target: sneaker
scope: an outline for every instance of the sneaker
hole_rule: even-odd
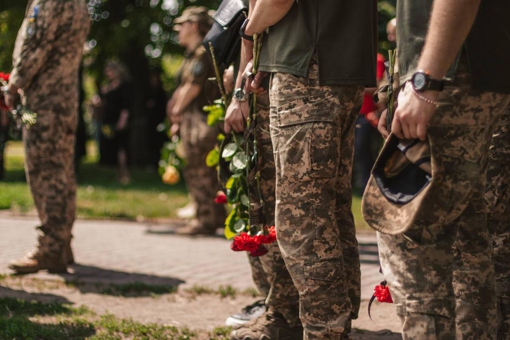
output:
[[[247,306],[242,309],[241,313],[233,315],[227,318],[226,323],[225,321],[226,326],[232,326],[244,324],[249,321],[253,320],[263,315],[267,310],[267,308],[265,304],[265,300],[258,300],[252,304]]]
[[[184,207],[176,210],[176,213],[179,218],[184,219],[189,219],[195,217],[196,213],[196,204],[192,201],[189,203]]]
[[[273,311],[268,311],[258,318],[248,323],[233,330],[230,337],[231,340],[303,340],[303,329],[301,325],[294,327],[290,327],[286,320],[285,320],[281,314]]]

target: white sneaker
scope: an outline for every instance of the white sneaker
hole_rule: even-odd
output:
[[[195,217],[197,208],[195,203],[191,201],[190,203],[189,203],[184,207],[176,210],[176,213],[179,218],[184,219],[190,219],[194,217]]]
[[[265,304],[265,300],[259,300],[248,306],[242,309],[241,313],[232,315],[226,319],[225,326],[231,326],[240,325],[257,318],[264,314],[266,312],[267,308]]]

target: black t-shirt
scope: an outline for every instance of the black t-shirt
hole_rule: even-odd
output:
[[[116,125],[120,117],[121,112],[126,109],[131,112],[131,102],[132,94],[130,85],[126,82],[122,82],[119,86],[108,91],[104,95],[105,107],[103,117],[103,123],[107,124]]]

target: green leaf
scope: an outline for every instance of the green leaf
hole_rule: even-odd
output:
[[[233,187],[234,183],[235,182],[233,177],[230,177],[225,186],[226,189],[231,189]]]
[[[229,227],[225,227],[224,230],[224,232],[225,238],[229,240],[232,239],[236,236],[236,233],[232,231]]]
[[[231,157],[235,154],[238,149],[237,145],[234,143],[230,143],[226,145],[222,153],[222,158],[227,158]]]
[[[245,169],[248,165],[248,159],[247,155],[243,152],[241,151],[234,156],[231,164],[233,164],[235,168],[241,170]]]
[[[229,203],[232,204],[238,202],[237,191],[238,190],[234,187],[227,189],[227,198]]]
[[[240,178],[243,174],[241,171],[240,173],[236,173],[232,174],[231,178],[235,179]]]
[[[246,224],[243,219],[240,219],[236,221],[234,225],[234,230],[238,233],[239,233],[245,230]]]
[[[214,149],[210,151],[206,158],[206,165],[209,167],[214,167],[218,164],[220,159],[219,152],[217,148],[214,148]]]
[[[227,239],[231,239],[235,236],[235,232],[234,225],[237,219],[237,213],[235,209],[233,209],[228,216],[225,222],[225,236]]]
[[[250,206],[250,201],[248,197],[246,195],[242,194],[240,197],[240,201],[243,205],[248,206]]]

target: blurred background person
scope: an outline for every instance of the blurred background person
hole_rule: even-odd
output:
[[[167,113],[172,124],[171,133],[179,135],[182,142],[186,160],[184,175],[190,196],[196,205],[196,218],[192,220],[184,227],[175,232],[179,234],[190,235],[213,235],[217,229],[224,226],[226,215],[224,207],[213,202],[219,187],[215,168],[206,167],[206,155],[216,146],[218,129],[207,125],[207,114],[202,110],[204,106],[212,104],[214,100],[220,97],[218,86],[207,79],[215,76],[213,65],[205,49],[201,44],[212,23],[207,8],[192,6],[184,10],[183,14],[174,21],[174,28],[178,33],[179,44],[185,48],[184,59],[176,78],[178,85],[167,106]]]
[[[132,100],[133,96],[129,73],[124,65],[119,62],[113,61],[109,61],[104,70],[107,81],[107,83],[101,90],[100,96],[95,98],[95,104],[101,108],[100,118],[101,117],[100,133],[99,137],[100,141],[100,163],[106,165],[118,165],[118,179],[121,184],[126,184],[130,183],[130,177],[128,167],[129,122],[130,112],[132,112]]]
[[[149,77],[149,87],[146,99],[145,100],[145,111],[147,119],[147,131],[149,154],[149,165],[156,170],[158,169],[158,165],[160,158],[162,145],[169,139],[165,131],[158,131],[158,125],[163,124],[166,117],[166,109],[167,97],[163,87],[160,70],[152,70]]]

